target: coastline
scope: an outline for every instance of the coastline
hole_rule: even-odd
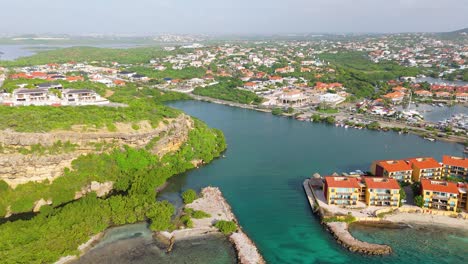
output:
[[[189,93],[188,95],[194,100],[224,105],[257,111],[267,113],[272,113],[272,109],[266,108],[258,108],[254,106],[250,105],[213,98],[202,96],[196,95]],[[420,137],[425,138],[424,133],[428,133],[432,132],[418,127],[413,127],[392,122],[380,120],[376,118],[362,117],[361,118],[367,119],[371,121],[376,121],[382,124],[382,129],[377,131],[387,131],[392,129],[390,128],[406,128],[409,130],[407,132]],[[435,139],[441,141],[461,144],[465,143],[467,139],[462,137],[455,136],[451,136],[448,138],[442,137],[438,137]],[[294,115],[284,113],[279,116],[294,118]],[[322,115],[327,116],[327,114],[317,112],[313,112]],[[172,91],[169,89],[163,89],[166,91]],[[334,116],[333,114],[330,116]]]
[[[234,215],[230,206],[224,198],[218,187],[204,187],[200,193],[200,197],[190,204],[186,205],[186,208],[190,208],[194,210],[200,210],[209,214],[210,214],[210,217],[199,219],[192,219],[193,223],[193,228],[176,230],[170,233],[168,232],[159,232],[158,234],[166,238],[169,242],[168,251],[181,240],[196,238],[216,234],[222,234],[216,227],[212,226],[219,220],[232,221],[236,223],[238,230],[229,235],[229,240],[234,247],[237,254],[238,263],[245,264],[261,264],[266,263],[253,242],[242,229]]]

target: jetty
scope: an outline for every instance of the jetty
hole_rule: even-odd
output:
[[[252,240],[245,233],[240,226],[232,211],[230,206],[223,196],[219,188],[215,187],[206,187],[201,190],[200,197],[193,202],[186,205],[186,208],[190,208],[194,210],[199,210],[210,214],[210,217],[199,219],[192,219],[194,228],[177,230],[170,233],[166,233],[167,238],[172,240],[177,246],[177,240],[181,239],[197,237],[215,233],[220,233],[214,225],[216,222],[222,220],[235,222],[238,226],[238,230],[230,235],[229,236],[229,240],[233,245],[237,254],[238,263],[243,264],[262,264],[266,263]]]
[[[318,177],[317,179],[307,179],[303,182],[303,186],[308,200],[313,212],[317,214],[321,219],[323,224],[326,228],[334,237],[339,244],[351,251],[360,253],[368,255],[387,255],[392,253],[391,247],[387,245],[375,244],[370,243],[358,240],[352,236],[348,229],[349,225],[347,222],[341,221],[325,221],[326,214],[330,214],[324,210],[320,206],[320,204],[314,191],[313,185],[312,181],[319,181]],[[340,216],[334,218],[336,219],[340,219]]]

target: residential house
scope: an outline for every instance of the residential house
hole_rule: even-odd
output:
[[[385,177],[390,178],[396,179],[397,181],[406,182],[411,182],[412,174],[412,168],[408,161],[402,160],[382,160],[380,161],[376,161],[372,164],[371,171],[375,176]]]
[[[48,90],[46,89],[29,89],[21,88],[13,91],[13,104],[16,105],[46,105],[49,98]]]
[[[247,82],[244,84],[244,88],[250,90],[255,90],[259,88],[260,87],[258,83],[252,82]]]
[[[37,85],[36,87],[39,89],[55,89],[59,90],[63,89],[63,88],[62,84],[58,83],[54,83],[46,82],[47,83],[42,83]]]
[[[412,180],[415,182],[419,181],[423,178],[428,179],[434,179],[436,180],[441,178],[442,174],[442,170],[443,166],[437,161],[431,157],[421,157],[417,158],[412,158],[408,160],[413,170],[412,175]]]
[[[449,99],[452,97],[451,93],[443,91],[438,91],[440,92],[435,92],[435,96],[438,98]]]
[[[405,95],[404,93],[400,92],[393,92],[385,95],[383,97],[392,101],[392,103],[398,103],[402,101]]]
[[[369,206],[385,206],[398,207],[400,202],[400,186],[396,180],[392,178],[368,177],[364,177],[364,180],[366,188],[366,204]]]
[[[424,203],[423,207],[431,209],[443,210],[456,212],[457,207],[458,203],[458,195],[459,191],[456,183],[444,181],[439,181],[427,179],[421,179],[421,192],[423,199]]]
[[[327,204],[334,205],[357,205],[359,198],[361,188],[359,184],[359,180],[357,178],[347,177],[330,176],[326,176],[323,189]]]
[[[468,158],[466,158],[451,156],[444,155],[442,159],[443,169],[443,176],[446,177],[457,177],[464,178],[468,180]]]
[[[105,104],[109,103],[109,101],[103,98],[101,98],[101,96],[95,92],[91,90],[85,89],[66,89],[62,91],[62,100],[63,100],[65,104],[74,105],[86,105]]]
[[[419,91],[415,91],[414,94],[420,97],[432,97],[433,95],[433,93],[429,91],[425,90],[417,90]]]
[[[468,93],[467,93],[461,92],[463,93],[457,93],[455,94],[456,100],[461,101],[468,101]]]

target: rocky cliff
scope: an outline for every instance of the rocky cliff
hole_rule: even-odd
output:
[[[144,147],[150,144],[152,152],[160,156],[172,151],[176,151],[188,138],[189,131],[193,128],[193,120],[185,114],[181,114],[176,118],[163,120],[155,129],[146,121],[141,121],[135,124],[127,124],[119,123],[115,124],[115,133],[104,129],[87,129],[77,126],[68,131],[56,131],[45,133],[24,133],[7,130],[0,132],[0,145],[2,149],[0,153],[0,178],[13,187],[31,181],[42,181],[46,179],[53,180],[62,174],[64,167],[71,167],[71,162],[79,156],[84,154],[103,151],[102,146],[116,147],[126,145],[138,148]],[[25,154],[15,150],[24,149],[31,149],[31,146],[39,144],[44,147],[52,146],[59,141],[74,144],[73,150],[53,155],[33,152]]]

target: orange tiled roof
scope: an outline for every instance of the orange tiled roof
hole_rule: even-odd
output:
[[[400,189],[400,187],[397,181],[397,180],[391,178],[371,177],[365,177],[364,179],[365,183],[368,188],[379,189]]]
[[[444,155],[442,161],[443,164],[446,165],[455,166],[459,167],[468,168],[468,158],[455,157],[453,156]]]
[[[429,190],[430,191],[444,192],[449,193],[453,193],[458,194],[458,188],[456,183],[443,181],[437,181],[426,179],[421,179],[421,186],[423,191]]]
[[[345,177],[339,176],[341,177],[335,176],[326,176],[325,179],[326,183],[329,188],[331,187],[338,188],[360,188],[359,183],[357,178]]]
[[[378,165],[385,169],[387,172],[391,172],[406,171],[412,170],[411,165],[406,162],[407,161],[401,160],[384,160],[386,161],[382,161],[378,162]]]
[[[413,158],[409,159],[409,162],[416,167],[420,169],[424,169],[437,168],[441,167],[441,166],[438,161],[431,157],[422,157],[418,158]]]

